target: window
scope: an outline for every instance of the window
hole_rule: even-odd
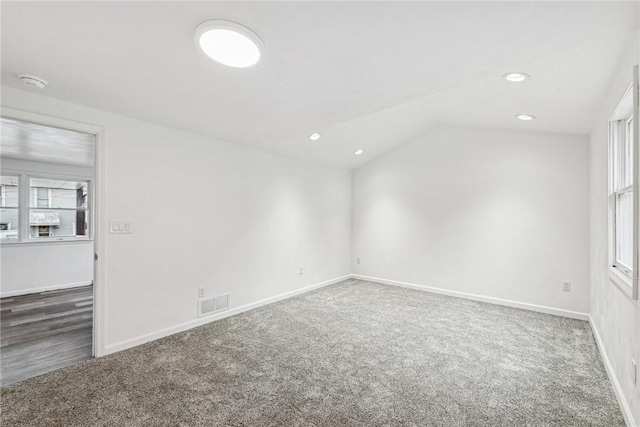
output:
[[[638,253],[637,243],[638,227],[638,185],[637,178],[634,174],[638,167],[637,102],[637,67],[634,72],[636,76],[636,83],[629,89],[616,109],[609,123],[609,221],[610,225],[609,234],[610,246],[609,267],[611,280],[634,298],[637,298],[637,285]]]
[[[36,178],[30,178],[31,198],[32,202],[29,211],[30,238],[49,237],[75,237],[88,235],[88,181],[66,181]]]
[[[36,187],[32,187],[33,192],[34,206],[41,208],[46,208],[50,207],[51,203],[51,189],[49,188]]]
[[[0,241],[11,242],[77,240],[88,239],[90,235],[90,179],[82,180],[56,179],[52,177],[33,177],[23,173],[17,173],[13,176],[2,176],[2,184],[0,194]]]
[[[19,197],[19,176],[3,176],[0,177],[0,240],[5,241],[14,241],[18,239],[19,211],[19,207],[18,203]]]
[[[611,122],[612,144],[612,158],[611,162],[612,176],[612,190],[611,194],[612,204],[613,228],[612,232],[615,243],[613,246],[614,252],[612,257],[613,267],[617,268],[630,279],[632,275],[633,263],[633,241],[632,237],[633,207],[632,156],[632,128],[633,120],[630,116]]]

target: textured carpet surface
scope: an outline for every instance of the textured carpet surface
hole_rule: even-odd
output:
[[[178,334],[148,344],[2,388],[2,426],[264,426],[373,426],[382,425],[459,426],[619,426],[625,425],[587,322],[354,280],[350,280]]]

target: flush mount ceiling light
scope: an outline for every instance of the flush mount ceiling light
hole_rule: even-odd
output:
[[[503,79],[504,79],[510,82],[519,83],[524,81],[530,78],[531,77],[527,74],[522,72],[511,72],[503,75]]]
[[[41,89],[45,88],[48,84],[46,80],[42,79],[42,78],[27,74],[18,74],[17,76],[22,82],[26,86]]]
[[[526,114],[520,114],[515,116],[517,118],[524,121],[530,121],[535,119],[536,117],[532,115]]]
[[[359,149],[355,151],[354,154],[356,155],[360,155],[364,153],[364,150],[363,149]]]
[[[309,135],[309,139],[313,141],[316,141],[320,139],[321,135],[321,134],[316,132]]]
[[[201,23],[195,30],[195,42],[204,52],[208,56],[215,61],[228,66],[238,68],[245,68],[255,65],[260,59],[262,50],[264,50],[264,44],[260,38],[248,28],[234,22],[222,20],[212,20]]]

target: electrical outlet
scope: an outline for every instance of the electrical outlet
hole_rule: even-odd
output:
[[[565,292],[571,292],[571,282],[567,281],[563,281],[562,286],[562,290]]]
[[[360,257],[357,257],[356,260],[357,264],[360,264],[361,262]]]
[[[632,359],[631,361],[632,365],[632,372],[631,372],[633,384],[636,385],[637,385],[638,378],[637,367],[636,361]]]
[[[299,270],[299,275],[303,275],[304,274],[304,270],[303,267],[300,267]]]
[[[205,289],[204,287],[200,287],[199,290],[199,297],[201,298],[205,297]]]

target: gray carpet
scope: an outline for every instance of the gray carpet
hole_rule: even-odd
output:
[[[298,426],[366,426],[389,425],[454,426],[624,426],[624,421],[599,356],[589,325],[585,322],[520,310],[365,282],[350,280],[106,357],[34,378],[2,389],[2,426]]]

